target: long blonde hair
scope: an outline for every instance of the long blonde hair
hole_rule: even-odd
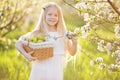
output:
[[[60,6],[53,2],[49,2],[45,4],[44,5],[40,15],[39,20],[36,27],[33,31],[34,33],[34,31],[38,31],[43,33],[47,33],[49,31],[47,27],[47,22],[46,24],[45,18],[47,11],[49,7],[55,7],[57,9],[58,13],[58,23],[56,24],[57,30],[61,35],[65,35],[64,34],[66,31],[66,26],[64,20],[62,11],[60,7]]]

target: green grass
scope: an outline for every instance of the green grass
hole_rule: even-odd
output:
[[[16,49],[13,50],[5,51],[0,52],[0,80],[28,80],[30,69],[31,67],[29,62],[25,60],[23,56],[18,54],[18,51],[17,53]]]

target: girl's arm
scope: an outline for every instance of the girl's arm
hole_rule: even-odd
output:
[[[70,55],[74,56],[77,50],[77,43],[78,43],[77,39],[78,41],[77,36],[72,36],[72,39],[71,40],[67,40],[67,49],[70,54]]]
[[[37,58],[36,57],[32,57],[31,55],[33,52],[33,51],[28,53],[24,50],[22,42],[19,40],[15,43],[15,45],[18,51],[22,54],[24,54],[22,55],[30,61],[32,60],[36,60]],[[26,37],[21,37],[21,39],[24,38]]]

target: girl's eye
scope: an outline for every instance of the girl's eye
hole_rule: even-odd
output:
[[[51,16],[53,14],[50,13],[47,15]]]
[[[55,17],[59,16],[57,15],[56,13]]]

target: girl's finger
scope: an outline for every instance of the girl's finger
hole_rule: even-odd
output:
[[[30,55],[34,53],[34,51],[32,51],[27,54],[31,54]]]
[[[72,36],[77,36],[77,34],[76,33],[72,33]]]
[[[37,57],[32,57],[32,56],[27,60],[32,61],[37,60]]]
[[[72,36],[72,40],[78,40],[78,37],[76,36]]]
[[[32,57],[32,59],[36,60],[38,58],[36,57]]]
[[[38,58],[37,57],[33,57],[31,56],[32,61],[33,60],[37,60]]]

